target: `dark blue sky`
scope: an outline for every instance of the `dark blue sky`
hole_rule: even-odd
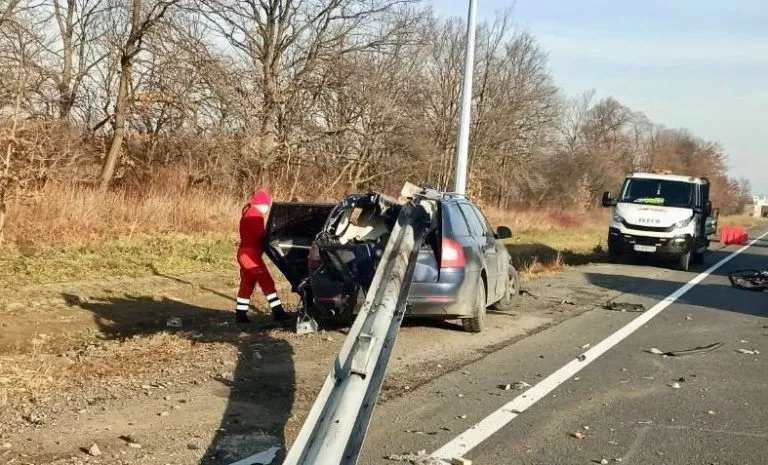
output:
[[[492,19],[496,11],[510,9],[518,26],[532,32],[549,55],[551,69],[556,82],[569,96],[594,89],[599,97],[612,96],[634,109],[646,113],[652,121],[671,127],[686,127],[704,139],[720,141],[728,154],[731,175],[750,178],[755,193],[768,193],[768,146],[762,137],[768,128],[768,0],[667,0],[646,0],[642,2],[593,0],[478,0],[478,13],[481,19]],[[466,16],[468,2],[464,0],[432,0],[436,13],[445,16]]]

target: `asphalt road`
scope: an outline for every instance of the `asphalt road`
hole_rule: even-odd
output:
[[[645,464],[768,464],[768,294],[732,289],[727,278],[728,271],[745,268],[768,269],[768,235],[711,274],[640,327],[521,413],[465,455],[476,465],[505,464],[581,464],[602,463]],[[625,313],[595,308],[549,329],[519,341],[457,371],[441,377],[400,398],[383,404],[377,409],[360,464],[396,463],[384,459],[389,455],[425,450],[431,454],[530,388],[503,390],[497,386],[522,381],[534,386],[644,313]],[[730,247],[709,253],[704,264],[687,273],[650,263],[627,265],[595,265],[581,269],[588,283],[619,292],[616,301],[643,304],[648,310],[739,247]],[[698,347],[721,341],[725,346],[710,353],[680,357],[666,357],[645,352],[652,347],[667,351]],[[758,355],[741,354],[738,349],[758,349]],[[578,431],[584,439],[571,436]]]

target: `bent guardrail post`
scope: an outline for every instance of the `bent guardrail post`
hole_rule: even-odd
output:
[[[381,386],[392,349],[404,315],[407,298],[418,254],[435,207],[429,200],[417,198],[402,207],[368,292],[363,306],[355,320],[336,360],[296,440],[287,455],[283,465],[352,465],[357,461]]]

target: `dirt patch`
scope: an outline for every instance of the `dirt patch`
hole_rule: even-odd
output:
[[[0,463],[105,463],[148,464],[183,463],[225,464],[261,449],[278,446],[282,453],[295,437],[346,335],[340,329],[301,337],[287,331],[262,328],[267,321],[266,312],[256,317],[256,324],[245,331],[231,323],[235,281],[229,274],[202,274],[179,277],[163,276],[135,279],[88,282],[23,289],[5,297],[0,316],[4,326],[0,336],[0,437]],[[527,283],[532,295],[521,296],[513,307],[488,314],[488,330],[480,334],[464,333],[456,323],[409,319],[402,328],[381,397],[382,402],[407,392],[421,384],[479,358],[522,337],[574,315],[609,297],[604,290],[586,285],[579,271],[572,270]],[[169,317],[181,318],[181,329],[166,326]],[[103,454],[95,458],[86,453],[95,442]]]

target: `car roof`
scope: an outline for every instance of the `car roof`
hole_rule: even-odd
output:
[[[699,178],[690,176],[664,173],[659,173],[640,172],[627,175],[627,178],[653,179],[674,181],[701,184],[706,184],[707,180],[703,178]]]

